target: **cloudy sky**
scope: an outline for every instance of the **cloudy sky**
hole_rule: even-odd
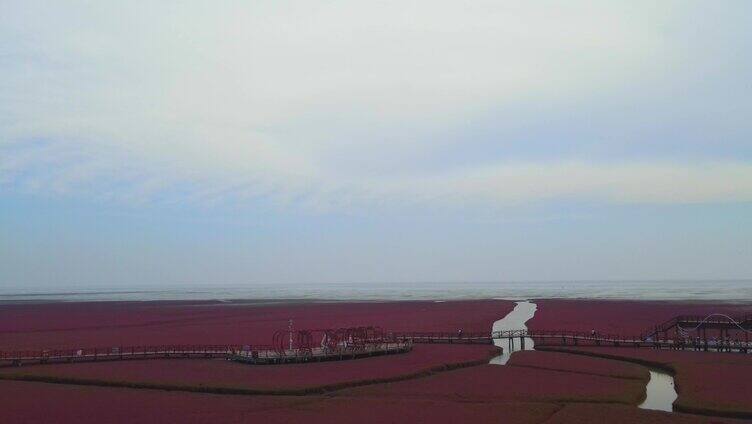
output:
[[[752,76],[752,3],[746,1],[516,2],[401,1],[389,2],[315,1],[195,2],[21,1],[0,1],[0,290],[175,284],[553,280],[557,279],[752,278]]]

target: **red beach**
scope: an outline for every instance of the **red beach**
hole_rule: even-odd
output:
[[[717,416],[713,422],[733,422],[732,416],[746,417],[750,390],[747,355],[720,353],[655,351],[650,349],[581,347],[575,352],[526,351],[514,353],[506,366],[485,365],[497,350],[486,344],[416,344],[409,353],[341,361],[280,365],[246,365],[219,359],[156,359],[20,366],[0,369],[3,410],[6,417],[25,417],[25,422],[42,422],[52,413],[60,422],[93,423],[108,417],[111,422],[131,421],[148,422],[242,422],[251,418],[275,423],[309,419],[348,423],[352,416],[363,422],[412,421],[456,422],[471,419],[475,422],[587,422],[608,411],[624,411],[630,419],[657,422],[704,422],[695,415],[646,411],[635,407],[644,396],[648,369],[632,361],[661,364],[676,370],[679,410]],[[513,310],[514,302],[499,300],[432,302],[239,302],[228,304],[212,302],[133,302],[65,303],[0,306],[1,340],[4,350],[166,343],[268,343],[275,331],[286,328],[291,318],[295,326],[317,328],[376,324],[389,331],[407,331],[457,333],[489,332],[492,324]],[[751,306],[648,302],[541,300],[534,318],[528,324],[529,328],[636,332],[681,312],[704,313],[711,310],[738,315],[752,310]],[[84,412],[83,404],[105,404],[116,400],[121,409]],[[376,416],[366,413],[374,408],[385,412]]]

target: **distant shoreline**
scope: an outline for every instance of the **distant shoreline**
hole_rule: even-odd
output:
[[[225,300],[215,299],[165,299],[155,300],[151,299],[143,300],[68,300],[46,299],[15,300],[0,300],[0,307],[11,306],[56,305],[67,305],[74,306],[90,304],[134,305],[169,306],[230,306],[271,306],[317,304],[352,304],[361,303],[365,304],[382,303],[429,303],[474,302],[501,300],[516,301],[522,299],[485,298],[428,299],[325,299],[278,298],[270,299],[250,298]],[[530,298],[524,300],[537,301],[612,303],[686,304],[699,305],[705,304],[726,305],[752,305],[752,299],[731,300],[727,299],[641,299],[619,298]]]
[[[490,299],[523,300],[529,299],[638,300],[684,302],[747,303],[752,302],[752,280],[702,280],[626,281],[611,281],[499,282],[433,283],[418,282],[410,283],[349,284],[337,283],[284,285],[223,285],[185,286],[171,285],[130,288],[89,288],[79,287],[62,291],[6,288],[0,292],[0,304],[75,302],[105,302],[110,301],[133,302],[155,301],[176,302],[210,302],[232,304],[265,303],[342,302],[352,301],[361,302],[408,301],[418,300],[433,301]]]

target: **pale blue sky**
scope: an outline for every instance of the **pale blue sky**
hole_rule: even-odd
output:
[[[122,286],[130,284],[226,284],[347,282],[703,278],[752,278],[752,34],[747,21],[752,12],[750,2],[382,2],[161,2],[5,1],[0,4],[0,290]]]

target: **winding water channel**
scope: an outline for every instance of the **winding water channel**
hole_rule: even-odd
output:
[[[537,304],[527,301],[522,301],[517,303],[513,311],[512,311],[503,318],[495,322],[492,327],[492,331],[528,329],[525,324],[528,320],[532,319],[537,309]],[[498,365],[505,365],[513,353],[523,349],[519,339],[502,339],[500,340],[494,340],[494,344],[502,348],[504,353],[491,359],[488,363]],[[524,350],[534,350],[534,343],[532,339],[526,337]]]
[[[660,370],[654,369],[650,369],[650,379],[646,387],[647,397],[638,407],[642,409],[657,410],[671,412],[673,411],[673,403],[678,396],[675,390],[674,379],[671,375]]]
[[[677,397],[673,377],[666,372],[656,369],[650,369],[650,379],[646,387],[646,399],[640,404],[639,408],[651,410],[673,412],[673,403]],[[510,313],[493,324],[492,331],[514,330],[527,329],[526,322],[533,318],[537,309],[537,305],[529,301],[519,301]],[[491,359],[488,363],[498,365],[505,365],[513,353],[523,349],[519,339],[494,340],[494,344],[502,348],[504,353]],[[526,337],[523,350],[534,350],[534,343],[532,339]]]

